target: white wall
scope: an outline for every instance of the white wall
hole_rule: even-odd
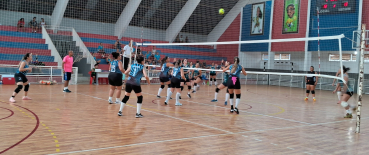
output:
[[[63,18],[60,26],[70,27],[74,27],[77,32],[97,34],[108,35],[114,35],[114,24],[110,23],[105,23],[83,20],[68,18]],[[48,25],[51,23],[51,16],[47,15],[43,15],[30,13],[19,12],[3,10],[0,10],[0,16],[1,14],[0,23],[2,25],[6,25],[15,26],[20,18],[25,18],[25,24],[27,24],[33,17],[37,17],[38,23],[43,17]],[[167,31],[163,30],[144,28],[143,38],[153,40],[160,40],[164,41],[165,39],[166,32]],[[141,27],[129,26],[125,32],[123,37],[141,38]],[[184,36],[188,36],[191,42],[205,42],[207,39],[207,35],[200,35],[188,33],[180,33]]]
[[[241,64],[244,68],[252,68],[263,69],[264,67],[264,61],[262,61],[262,52],[239,52],[238,58],[239,56]]]

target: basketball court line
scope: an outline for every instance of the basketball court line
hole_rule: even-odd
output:
[[[163,114],[162,114],[148,110],[144,109],[140,109],[143,111],[145,111],[159,115],[160,115],[174,119],[180,120],[185,122],[197,125],[204,127],[205,127],[216,130],[228,133],[234,133],[229,131],[228,131],[217,128],[202,124],[186,120],[179,118],[178,118],[171,116]],[[82,95],[91,97],[102,100],[106,100],[98,97],[96,97],[80,93],[76,93],[79,94],[81,94]],[[128,105],[125,105],[133,108],[137,108],[136,107]]]
[[[264,116],[273,118],[278,119],[284,120],[292,122],[304,124],[311,125],[311,123],[304,122],[290,119],[287,119],[279,117],[273,116],[262,114],[256,113],[245,111],[238,110],[241,112],[244,112],[256,115]],[[230,108],[215,105],[203,103],[195,102],[196,101],[192,101],[186,100],[189,102],[200,104],[202,105],[213,106],[225,109],[229,109]],[[142,92],[143,94],[147,94],[151,95],[156,96],[156,95],[148,93]],[[282,107],[283,111],[285,110]],[[253,102],[255,101],[250,101]],[[244,99],[243,101],[245,101]]]
[[[349,119],[351,120],[346,120],[330,122],[320,123],[309,125],[304,125],[288,127],[278,128],[274,128],[262,130],[256,130],[241,132],[232,133],[220,134],[208,135],[204,136],[200,136],[184,138],[175,139],[165,140],[155,141],[142,143],[138,143],[125,145],[108,147],[99,148],[84,150],[76,151],[64,152],[60,153],[50,154],[48,155],[56,155],[67,154],[80,153],[94,151],[104,150],[109,149],[120,148],[125,147],[142,145],[151,144],[161,143],[168,142],[178,141],[196,139],[202,138],[213,137],[222,136],[239,134],[255,132],[260,132],[277,130],[288,129],[304,127],[319,126],[317,125],[327,124],[331,124],[345,122],[355,120],[353,119]],[[364,119],[368,119],[369,117],[364,117],[366,118],[361,118]]]

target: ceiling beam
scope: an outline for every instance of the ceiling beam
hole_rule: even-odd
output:
[[[123,35],[125,31],[128,27],[131,20],[140,4],[142,0],[130,0],[125,7],[117,21],[115,25],[115,29],[114,34],[116,37],[117,35],[119,39],[122,38]]]

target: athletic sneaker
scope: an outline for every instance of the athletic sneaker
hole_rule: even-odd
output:
[[[180,103],[176,103],[175,106],[182,106],[182,104]]]
[[[163,103],[166,105],[168,105],[168,103],[166,102]]]
[[[120,110],[118,113],[118,116],[122,116],[122,112]]]
[[[108,100],[109,104],[113,104],[113,101],[110,99]]]
[[[316,100],[314,97],[313,101],[315,102]]]
[[[9,100],[10,102],[15,103],[16,102],[14,98],[12,96]]]
[[[227,105],[227,101],[225,101],[224,105]]]
[[[141,113],[139,114],[138,115],[137,112],[135,117],[138,118],[142,118],[143,116]]]
[[[32,100],[30,97],[26,96],[25,96],[21,99],[26,100]]]
[[[179,96],[179,99],[181,99],[181,96]]]
[[[196,93],[195,89],[194,91],[193,89],[192,93]]]
[[[191,98],[191,95],[189,94],[186,95],[190,98]]]
[[[231,109],[230,112],[233,113],[234,112],[233,105],[231,105]]]
[[[157,97],[157,98],[161,98],[158,94]]]
[[[352,114],[347,113],[345,117],[344,115],[344,118],[352,118]]]
[[[214,99],[212,100],[210,101],[212,102],[217,102],[219,100]]]
[[[237,107],[235,107],[234,111],[238,114],[239,114],[239,111]]]
[[[303,100],[308,101],[308,97],[304,97],[306,98]]]
[[[68,89],[64,89],[66,90],[63,90],[63,92],[70,93],[72,92]]]
[[[120,104],[120,101],[115,101],[115,104]]]

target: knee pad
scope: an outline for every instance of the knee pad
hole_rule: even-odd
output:
[[[210,78],[210,81],[213,81],[213,78]]]
[[[188,89],[191,90],[191,86],[188,86]]]
[[[310,93],[310,90],[306,90],[306,93]]]
[[[171,88],[171,84],[168,84],[168,88]]]
[[[142,94],[141,96],[138,96],[137,98],[137,102],[138,104],[142,104],[143,98]]]
[[[312,90],[311,93],[314,94],[315,94],[315,90]]]
[[[230,99],[233,99],[234,98],[234,94],[230,94]]]
[[[161,88],[164,89],[165,87],[165,85],[161,85]]]
[[[214,81],[216,81],[216,78],[214,78]]]
[[[239,99],[240,99],[241,95],[242,94],[236,94],[236,98]]]
[[[348,103],[344,101],[341,101],[341,105],[344,109],[345,108],[348,106]]]
[[[24,91],[27,92],[28,92],[29,88],[29,84],[28,84],[24,86],[26,87],[25,88]]]
[[[181,90],[182,92],[184,88],[183,86],[180,86]]]
[[[129,96],[125,96],[122,100],[123,103],[125,103],[129,100]]]
[[[15,90],[16,93],[18,93],[23,89],[23,85],[18,85],[16,89]]]
[[[227,93],[229,93],[228,88],[227,89]]]
[[[216,88],[215,92],[216,90],[216,93],[218,93],[220,89],[218,88]]]
[[[197,83],[194,83],[194,86],[197,86]]]

